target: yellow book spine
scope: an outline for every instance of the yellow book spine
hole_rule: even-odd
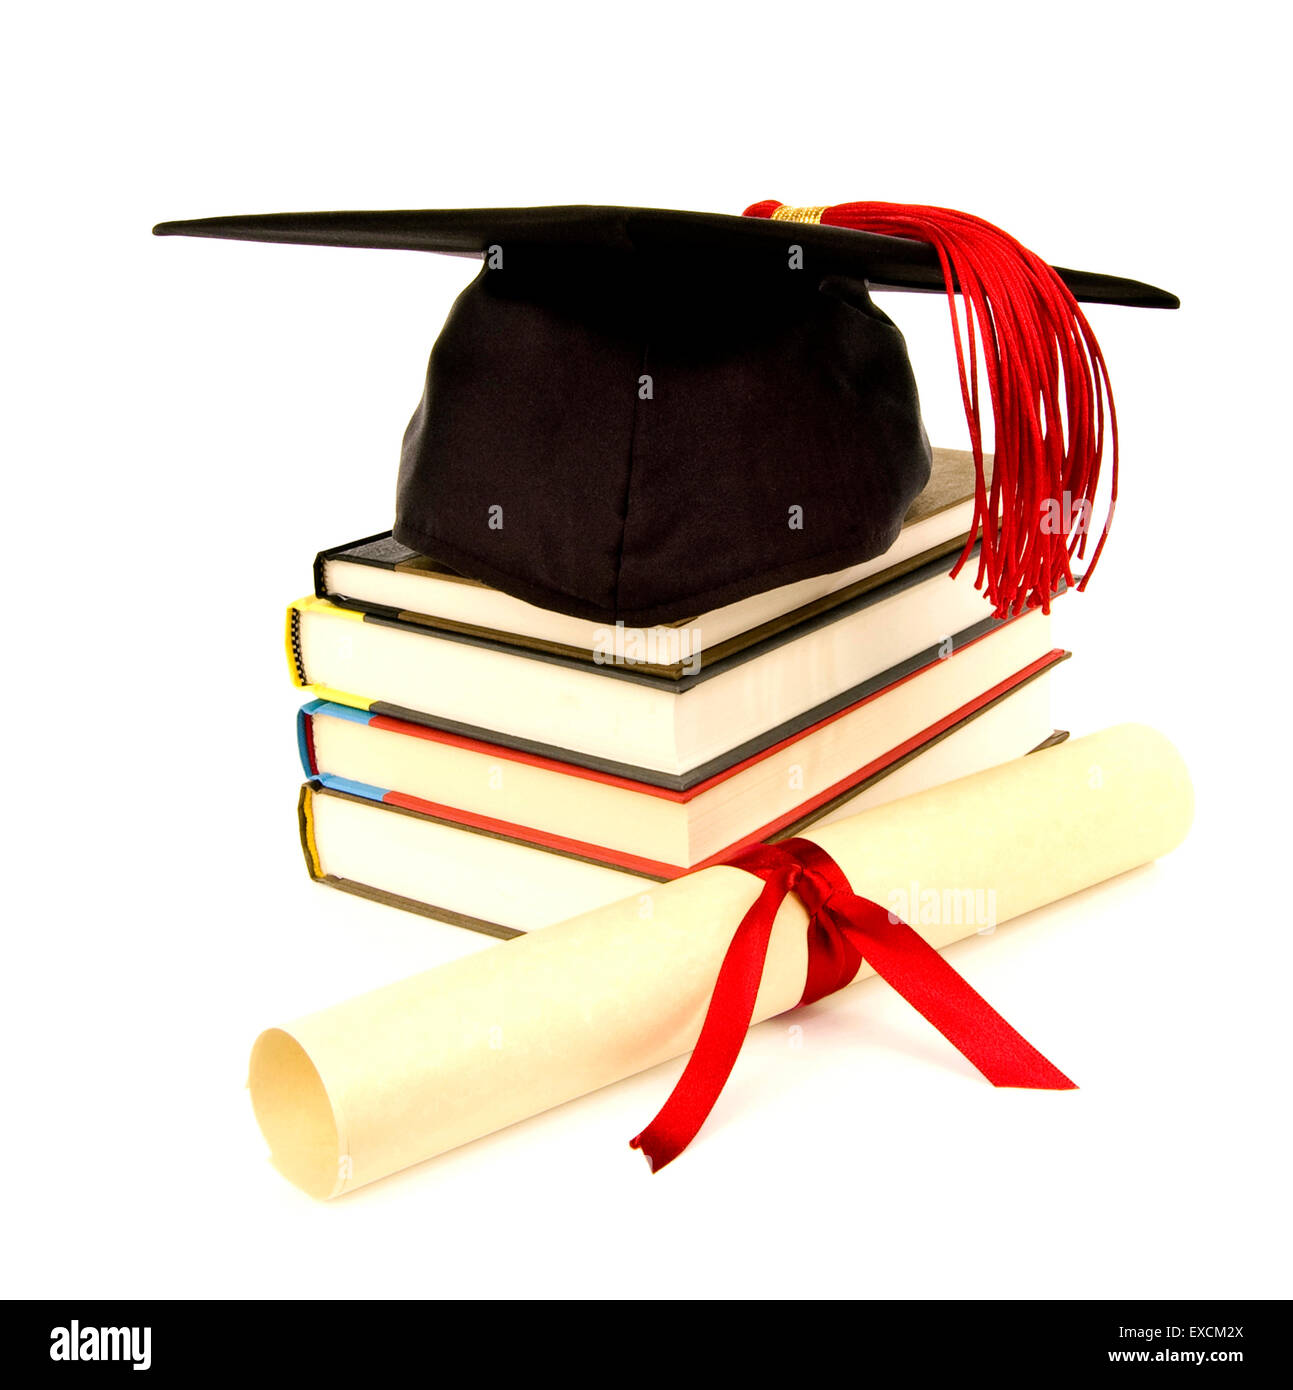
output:
[[[316,684],[310,680],[305,667],[302,650],[301,631],[302,615],[308,612],[317,612],[342,620],[364,622],[364,616],[361,612],[341,608],[315,596],[310,596],[293,602],[287,608],[285,634],[285,651],[293,684],[299,688],[308,689],[318,698],[365,710],[370,708],[374,700]]]
[[[321,870],[314,829],[313,790],[310,783],[302,784],[298,804],[298,816],[301,844],[311,878],[317,881],[323,877]]]

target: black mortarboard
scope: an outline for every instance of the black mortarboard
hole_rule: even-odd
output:
[[[997,462],[977,501],[983,539],[982,580],[998,610],[1047,601],[1080,549],[1071,496],[1058,541],[1037,516],[1048,500],[1066,493],[1089,499],[1098,476],[1107,381],[1098,348],[1073,300],[1149,307],[1177,307],[1173,296],[1133,280],[1051,269],[993,227],[941,209],[899,209],[889,203],[788,210],[768,203],[741,217],[618,207],[332,212],[218,218],[160,224],[155,233],[484,256],[483,267],[458,298],[432,350],[425,390],[403,440],[394,534],[404,545],[537,605],[600,621],[640,624],[678,621],[772,587],[839,570],[882,554],[929,475],[929,447],[902,335],[871,299],[871,288],[941,291],[950,283],[965,293],[984,342],[968,321],[969,376],[962,366],[978,454],[977,350],[993,387]],[[855,229],[872,222],[897,235]]]

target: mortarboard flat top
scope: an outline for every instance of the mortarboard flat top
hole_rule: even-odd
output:
[[[645,254],[670,251],[773,254],[783,262],[787,242],[799,242],[812,253],[820,269],[866,278],[872,288],[944,293],[945,287],[937,256],[931,246],[915,240],[820,224],[779,222],[764,218],[634,207],[573,205],[520,208],[314,212],[229,216],[157,224],[155,235],[375,249],[398,249],[462,255],[483,255],[491,246],[513,242],[529,245]],[[1135,280],[1055,267],[1078,301],[1141,307],[1178,308],[1180,300],[1168,292]]]

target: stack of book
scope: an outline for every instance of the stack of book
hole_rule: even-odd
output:
[[[969,454],[936,449],[934,471],[887,554],[851,569],[783,586],[671,626],[612,627],[537,608],[416,555],[384,534],[323,552],[315,561],[315,594],[288,610],[288,652],[294,680],[316,697],[299,712],[299,746],[307,777],[299,802],[302,847],[312,878],[330,886],[498,936],[511,936],[652,888],[751,843],[780,838],[1021,755],[1064,736],[1051,727],[1049,677],[1066,653],[1052,647],[1049,617],[1038,610],[1010,620],[996,620],[974,585],[973,561],[952,582],[947,575],[972,526],[974,469]]]

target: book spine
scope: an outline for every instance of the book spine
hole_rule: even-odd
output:
[[[313,714],[322,702],[316,701],[302,707],[297,713],[297,746],[303,769],[308,778],[317,775],[318,770],[313,737]]]
[[[323,881],[324,876],[321,872],[314,830],[313,799],[313,786],[308,782],[302,785],[298,801],[298,825],[302,850],[310,877],[316,882]]]
[[[320,685],[313,681],[306,670],[303,655],[302,628],[303,616],[307,609],[330,615],[337,618],[359,622],[365,621],[365,615],[359,612],[338,608],[328,602],[311,597],[295,601],[288,607],[286,619],[285,649],[291,677],[296,687],[310,690],[317,698],[316,703],[323,702],[341,705],[357,711],[368,711],[375,702],[362,696]]]
[[[391,893],[379,888],[327,874],[322,871],[315,834],[314,805],[315,783],[307,782],[301,788],[298,803],[298,821],[301,845],[308,873],[312,881],[359,897],[505,940],[526,934],[522,930],[472,917]]]
[[[315,557],[313,567],[313,575],[316,597],[330,601],[336,601],[327,593],[326,580],[326,565],[333,559],[355,559],[354,552],[375,542],[388,541],[392,539],[391,531],[387,530],[335,547],[318,552]],[[396,567],[388,562],[377,562],[367,560],[360,563],[372,564],[376,568],[392,570]]]
[[[301,611],[299,603],[294,603],[288,606],[286,618],[285,645],[289,668],[294,685],[299,688],[306,688],[309,684],[303,662],[301,642]]]

